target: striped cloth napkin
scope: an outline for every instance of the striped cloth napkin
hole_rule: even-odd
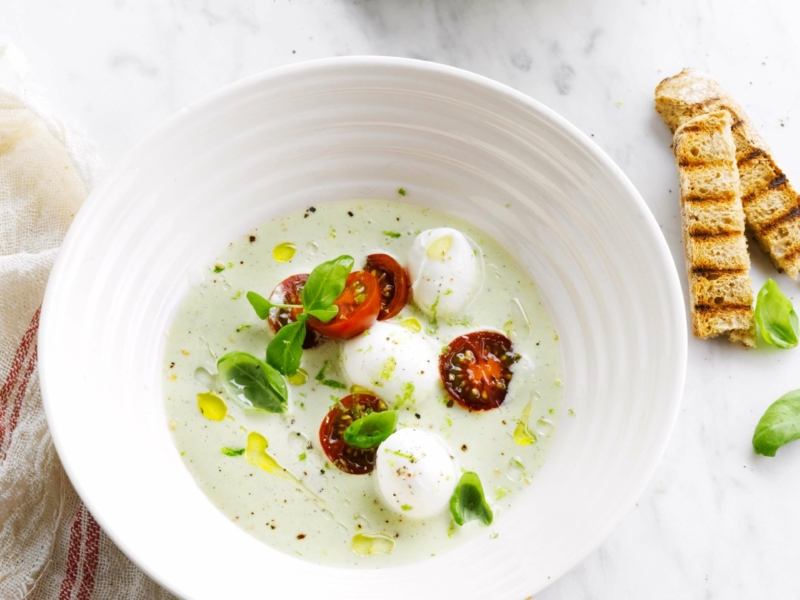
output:
[[[106,536],[71,486],[56,453],[45,420],[39,385],[37,362],[37,336],[40,308],[47,279],[59,247],[75,213],[102,171],[92,144],[70,124],[54,116],[27,79],[27,63],[19,50],[6,38],[0,37],[0,599],[9,600],[19,598],[72,600],[153,599],[174,597],[150,580]]]

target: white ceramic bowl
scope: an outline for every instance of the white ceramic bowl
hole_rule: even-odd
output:
[[[685,370],[686,324],[677,273],[657,224],[636,190],[609,158],[568,122],[528,97],[482,77],[438,64],[390,58],[345,58],[311,62],[260,74],[224,88],[181,112],[137,148],[91,194],[69,232],[48,285],[40,332],[41,380],[48,419],[58,452],[75,487],[103,528],[126,553],[162,584],[186,598],[469,599],[522,599],[545,587],[594,549],[633,504],[657,465],[677,414]],[[164,333],[195,272],[253,226],[297,207],[350,198],[396,198],[400,185],[412,191],[404,200],[462,216],[497,238],[526,266],[548,305],[560,334],[565,372],[564,415],[547,463],[527,492],[494,524],[497,540],[481,536],[448,553],[408,566],[377,571],[322,568],[273,550],[234,526],[205,498],[182,463],[167,431],[160,380]]]

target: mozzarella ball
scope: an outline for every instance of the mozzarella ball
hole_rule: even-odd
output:
[[[366,333],[344,342],[342,353],[342,363],[346,374],[352,383],[372,391],[391,405],[422,401],[434,396],[439,389],[438,357],[433,347],[423,335],[396,324],[385,322],[376,322]]]
[[[418,429],[406,428],[394,433],[378,447],[376,464],[378,485],[380,493],[387,505],[400,514],[413,518],[422,519],[434,516],[446,509],[458,481],[456,461],[443,443],[434,435]]]
[[[412,284],[413,302],[430,316],[461,316],[479,290],[482,284],[482,269],[478,257],[464,234],[452,228],[437,228],[421,232],[414,241],[408,253],[408,269]]]

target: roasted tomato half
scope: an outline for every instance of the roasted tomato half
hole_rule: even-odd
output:
[[[514,352],[511,340],[501,333],[489,331],[478,331],[458,337],[449,343],[449,352],[440,356],[439,367],[442,382],[449,396],[463,407],[471,411],[484,411],[499,407],[504,401],[512,376],[511,367],[520,357]]]
[[[384,254],[371,254],[367,258],[364,270],[376,277],[381,294],[381,307],[378,317],[379,321],[393,317],[399,313],[408,301],[410,282],[406,270],[391,256]]]
[[[328,458],[337,468],[346,473],[353,474],[365,474],[371,472],[375,467],[377,448],[363,449],[348,445],[343,439],[344,431],[356,420],[372,412],[382,412],[387,410],[387,405],[381,400],[372,394],[355,394],[344,397],[326,416],[323,420],[319,431],[319,437],[322,448]]]
[[[326,324],[315,318],[311,318],[308,322],[312,328],[324,336],[336,339],[349,339],[362,333],[373,325],[377,318],[381,305],[381,296],[377,281],[374,276],[365,271],[358,271],[349,274],[347,278],[345,288],[334,303],[339,309],[338,314]]]
[[[297,274],[289,277],[282,281],[273,291],[269,299],[272,303],[302,305],[301,297],[303,288],[309,276],[308,274]],[[271,329],[275,333],[285,325],[297,320],[297,315],[302,312],[302,308],[285,309],[272,308],[268,320]],[[306,335],[303,345],[303,349],[309,349],[318,345],[322,340],[320,334],[315,331],[307,324],[306,329]]]

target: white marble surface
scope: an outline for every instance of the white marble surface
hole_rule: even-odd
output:
[[[96,140],[109,167],[174,111],[220,86],[268,68],[314,58],[350,54],[382,54],[422,58],[468,69],[511,85],[550,106],[587,133],[620,165],[643,195],[658,220],[682,272],[683,268],[675,171],[669,147],[672,139],[653,109],[652,92],[659,80],[689,65],[714,73],[751,113],[787,174],[800,183],[800,80],[799,4],[794,0],[638,0],[369,0],[217,0],[202,2],[174,0],[3,0],[0,4],[0,33],[9,33],[33,63],[33,76],[63,113],[73,115]],[[800,351],[744,350],[725,343],[690,341],[688,376],[682,409],[668,449],[647,490],[611,536],[571,572],[536,597],[543,599],[800,598],[800,443],[782,449],[773,460],[754,455],[749,440],[762,411],[783,393],[800,387]],[[772,275],[798,301],[798,284],[775,274],[760,252],[753,250],[756,285]]]

